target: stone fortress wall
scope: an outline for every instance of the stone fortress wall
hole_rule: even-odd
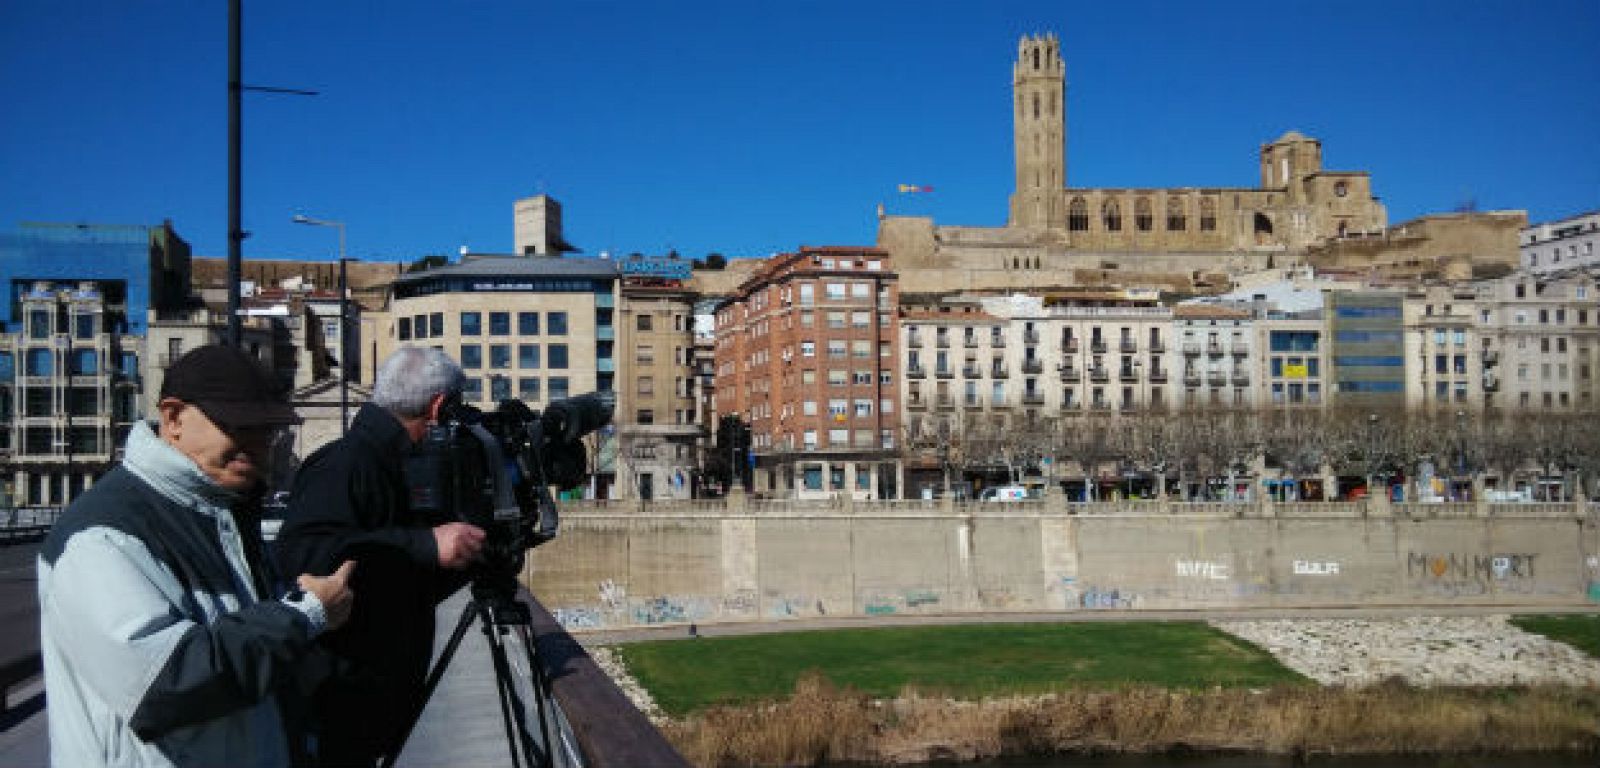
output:
[[[645,506],[564,505],[562,535],[531,554],[527,577],[535,594],[570,629],[848,616],[1100,610],[1502,605],[1511,606],[1600,605],[1600,513],[1585,504],[1376,504],[1369,510],[1358,504],[1244,505],[1139,503],[1072,505],[1056,502],[952,506],[917,501],[850,505],[771,503],[731,510],[716,502]]]

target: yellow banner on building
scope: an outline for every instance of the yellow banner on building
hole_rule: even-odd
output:
[[[1308,365],[1298,365],[1286,364],[1283,368],[1283,374],[1285,378],[1294,379],[1303,379],[1308,378]]]

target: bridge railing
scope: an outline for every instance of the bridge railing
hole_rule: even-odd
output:
[[[550,693],[564,717],[564,738],[570,738],[586,766],[662,766],[666,768],[687,767],[687,762],[593,660],[584,649],[523,586],[518,595],[530,606],[537,653],[535,658],[550,686]]]
[[[653,515],[679,517],[797,517],[814,516],[904,517],[1119,516],[1175,516],[1228,518],[1484,518],[1568,518],[1600,515],[1600,502],[1501,503],[1484,501],[1466,502],[1392,502],[1381,500],[1330,502],[1315,501],[1275,502],[1257,499],[1246,501],[1191,501],[1128,499],[1088,502],[1070,501],[1060,496],[1003,503],[962,500],[739,499],[570,501],[562,503],[563,514],[607,516]]]
[[[43,536],[55,523],[62,511],[62,507],[0,507],[0,541],[36,539]]]

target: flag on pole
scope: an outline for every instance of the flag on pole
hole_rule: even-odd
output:
[[[898,184],[898,191],[903,194],[908,193],[930,193],[934,191],[934,187],[930,186],[904,184]]]

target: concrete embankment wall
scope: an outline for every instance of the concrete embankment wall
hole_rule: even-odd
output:
[[[533,552],[525,575],[535,593],[569,629],[814,617],[1012,611],[1360,606],[1543,605],[1600,604],[1600,514],[1586,504],[1496,505],[1363,505],[1014,504],[862,503],[842,506],[796,503],[728,505],[699,502],[640,506],[564,505],[561,537]]]

